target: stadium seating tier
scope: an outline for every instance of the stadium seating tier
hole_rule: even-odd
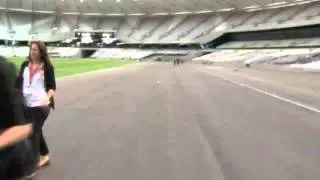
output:
[[[211,14],[172,15],[168,16],[137,16],[115,17],[84,16],[66,15],[56,16],[48,14],[34,15],[30,13],[12,12],[1,12],[0,25],[0,39],[8,38],[15,40],[22,40],[39,39],[47,41],[65,40],[67,38],[74,35],[72,30],[76,27],[80,30],[111,30],[116,31],[116,36],[124,42],[133,43],[152,43],[183,42],[195,42],[209,34],[218,34],[222,32],[236,32],[243,31],[262,30],[278,28],[293,27],[315,24],[319,24],[320,20],[320,1],[308,4],[283,8],[249,12],[240,12],[236,13],[230,12],[223,12]],[[10,31],[16,33],[7,33]]]

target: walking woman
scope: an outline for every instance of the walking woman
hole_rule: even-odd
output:
[[[51,108],[54,109],[54,98],[56,87],[55,75],[54,68],[51,62],[50,62],[45,44],[42,42],[37,41],[31,43],[30,47],[29,56],[28,58],[21,66],[18,79],[17,80],[17,88],[21,90],[25,99],[26,108],[25,112],[25,116],[27,120],[33,124],[33,133],[31,137],[32,144],[34,153],[34,157],[38,160],[38,166],[39,168],[46,165],[49,165],[50,161],[49,150],[44,137],[42,129],[47,118],[50,112]]]

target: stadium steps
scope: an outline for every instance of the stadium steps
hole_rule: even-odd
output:
[[[294,19],[301,13],[313,6],[312,2],[311,4],[304,6],[300,9],[296,10],[298,11],[294,11],[289,15],[288,16],[288,17],[284,19],[278,21],[278,23],[282,23],[293,20]]]
[[[222,24],[228,21],[229,19],[233,17],[233,14],[229,14],[228,16],[219,23],[211,27],[211,28],[204,32],[194,38],[194,40],[202,38],[200,39],[202,39],[206,37],[208,37],[208,38],[216,35],[217,34],[221,34],[216,32],[211,32],[214,31],[215,28],[218,27]],[[215,37],[215,39],[219,37],[220,35],[217,37]],[[210,41],[214,39],[209,39],[211,40],[207,40]]]
[[[183,15],[181,18],[177,19],[175,19],[175,16],[172,20],[171,25],[168,30],[168,31],[165,32],[159,36],[157,40],[160,40],[170,35],[170,33],[177,29],[181,23],[182,24],[188,17],[187,15]],[[178,15],[177,17],[179,17]]]
[[[235,28],[243,25],[250,19],[258,15],[258,12],[253,12],[255,13],[250,13],[243,19],[237,24],[232,26],[232,28]]]
[[[120,27],[126,22],[125,18],[122,18],[121,20],[116,27],[116,30],[115,35],[118,36],[119,35]]]
[[[146,39],[151,37],[156,30],[168,21],[169,20],[165,18],[159,22],[158,25],[153,27],[148,33],[143,36],[142,37],[141,41],[146,40]]]
[[[276,12],[269,15],[264,18],[261,22],[255,24],[258,24],[256,25],[266,24],[269,20],[283,12],[283,11],[281,8],[276,11]]]
[[[178,36],[177,40],[179,41],[183,39],[183,38],[187,36],[193,31],[198,28],[201,24],[205,23],[211,19],[211,16],[206,16],[205,18],[200,21],[195,26],[190,28],[189,30],[182,34]]]
[[[144,23],[145,19],[146,18],[139,18],[136,23],[133,27],[131,31],[128,35],[128,39],[129,38],[137,31],[139,31],[139,27]]]

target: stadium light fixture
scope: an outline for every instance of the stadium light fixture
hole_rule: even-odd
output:
[[[144,13],[135,13],[131,14],[128,14],[128,16],[142,16],[147,14]]]
[[[297,2],[294,4],[299,5],[311,3],[310,1],[299,1],[301,2]]]
[[[212,13],[214,11],[210,10],[201,10],[203,11],[199,11],[195,12],[195,14],[199,14]]]
[[[83,13],[83,15],[90,16],[103,16],[105,14],[99,13]]]
[[[30,13],[30,12],[34,13],[47,14],[52,14],[56,12],[54,11],[49,11],[37,10],[33,10],[33,11],[29,9],[25,9],[13,8],[9,8],[1,7],[0,5],[0,10],[5,10],[19,12],[25,12]]]
[[[32,12],[32,10],[25,9],[11,8],[9,9],[12,11],[25,12]]]
[[[61,14],[65,15],[80,15],[80,13],[78,12],[65,12]]]
[[[251,5],[253,6],[249,6],[242,8],[245,9],[253,9],[260,8],[260,6],[258,5]]]
[[[294,6],[301,5],[313,2],[315,1],[301,1],[299,2],[293,3],[281,5],[268,7],[265,9],[271,9],[278,8],[289,7]]]
[[[295,0],[295,2],[291,3],[283,2],[285,1],[281,2],[273,3],[266,6],[268,7],[262,8],[263,7],[259,8],[248,8],[247,6],[246,12],[250,12],[262,10],[267,9],[274,9],[278,8],[289,7],[299,5],[301,5],[313,2],[320,1],[320,0]]]
[[[320,1],[320,0],[295,0],[295,2],[308,2],[308,3],[312,2],[316,2]]]
[[[33,11],[33,13],[47,14],[52,14],[56,12],[54,11],[43,11],[39,10],[41,11]]]
[[[265,9],[273,9],[287,7],[294,6],[297,4],[292,3],[294,4],[289,4],[274,6],[268,7]]]
[[[172,13],[176,15],[188,14],[192,14],[194,12],[178,12],[176,13]]]
[[[287,1],[283,1],[281,2],[271,3],[266,6],[274,6],[286,4],[289,3]]]
[[[296,4],[298,4],[298,5],[310,3],[320,1],[318,0],[296,0]]]
[[[265,9],[261,8],[255,8],[253,9],[246,9],[246,12],[251,12],[263,10]]]
[[[165,15],[169,15],[169,13],[161,12],[159,13],[153,13],[152,15],[158,16]]]
[[[222,12],[231,11],[235,9],[236,8],[225,8],[227,9],[222,9],[218,10],[218,12]]]
[[[120,3],[121,0],[116,0],[118,4],[119,3]]]
[[[103,14],[106,16],[124,16],[126,14],[116,13],[112,13],[108,14]]]

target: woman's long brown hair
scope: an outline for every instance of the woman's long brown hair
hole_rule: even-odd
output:
[[[48,55],[47,49],[45,43],[41,41],[33,41],[32,43],[31,41],[29,53],[28,59],[30,63],[31,59],[30,51],[33,44],[37,45],[38,49],[39,49],[40,57],[41,58],[39,58],[41,62],[43,62],[45,66],[50,66],[52,65]]]

